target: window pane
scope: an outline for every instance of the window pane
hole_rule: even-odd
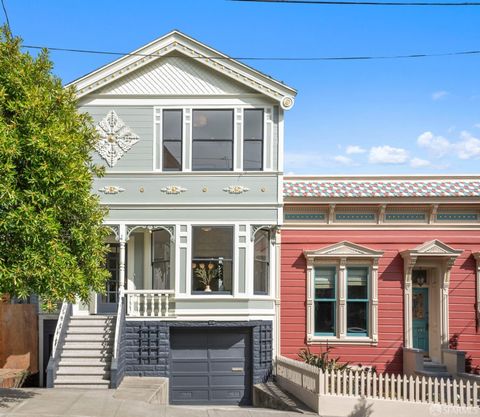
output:
[[[258,230],[255,235],[254,250],[254,293],[259,294],[267,294],[269,290],[268,286],[269,280],[270,250],[270,232],[267,230]]]
[[[174,170],[174,171],[182,169],[182,161],[181,163],[182,157],[181,153],[182,151],[182,146],[181,142],[163,142],[163,169],[166,170]]]
[[[368,302],[347,302],[347,333],[351,335],[360,335],[362,336],[367,335],[367,320]]]
[[[192,248],[192,291],[205,291],[207,284],[213,292],[226,292],[231,293],[233,272],[233,227],[223,227],[196,226],[192,228],[193,247]]]
[[[232,170],[233,166],[233,155],[232,142],[199,141],[193,143],[192,170]]]
[[[233,140],[233,110],[193,110],[193,140],[199,139],[214,140],[216,139],[221,140]]]
[[[315,304],[315,333],[324,333],[335,334],[335,302],[320,302],[316,301]]]
[[[335,299],[335,280],[336,270],[333,268],[315,268],[315,299]]]
[[[368,298],[368,268],[347,268],[347,279],[348,293],[347,298],[350,299],[364,299],[364,300]]]
[[[163,140],[182,140],[182,110],[163,110]]]
[[[263,143],[260,141],[244,141],[244,147],[243,166],[244,170],[262,170],[263,166]]]
[[[152,269],[153,273],[152,282],[152,289],[170,289],[170,234],[164,230],[158,230],[152,232]]]
[[[259,109],[244,110],[244,139],[254,139],[263,140],[263,110]]]

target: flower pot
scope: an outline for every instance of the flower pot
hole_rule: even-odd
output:
[[[206,292],[211,292],[212,291],[209,285],[207,285],[204,290]]]

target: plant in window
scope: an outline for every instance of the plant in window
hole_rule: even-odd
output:
[[[198,279],[200,283],[204,286],[204,292],[210,292],[212,291],[210,287],[212,281],[218,277],[218,268],[214,264],[210,262],[207,266],[203,263],[198,264],[194,263],[192,265],[193,270],[195,275]]]

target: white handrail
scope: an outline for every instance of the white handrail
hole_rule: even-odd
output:
[[[68,302],[64,301],[61,308],[58,319],[54,335],[52,346],[52,352],[51,354],[52,358],[55,358],[57,351],[58,345],[61,338],[62,333],[64,326],[65,319],[67,315],[69,304]]]
[[[120,331],[122,327],[123,315],[124,297],[121,291],[119,295],[119,300],[118,304],[116,322],[115,328],[114,347],[113,351],[114,355],[114,358],[118,358],[119,350],[119,343]]]

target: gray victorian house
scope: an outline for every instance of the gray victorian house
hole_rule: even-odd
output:
[[[106,167],[106,175],[95,181],[93,191],[110,210],[106,222],[112,231],[107,262],[111,275],[104,294],[93,294],[89,304],[63,304],[55,330],[46,379],[48,387],[116,387],[125,376],[155,376],[168,378],[170,404],[247,404],[251,402],[252,385],[268,377],[277,345],[278,328],[277,315],[279,292],[279,235],[276,228],[283,217],[282,204],[283,136],[284,113],[293,106],[295,90],[177,31],[173,31],[141,48],[73,82],[78,94],[79,111],[89,113],[95,121],[99,135],[94,161]]]

